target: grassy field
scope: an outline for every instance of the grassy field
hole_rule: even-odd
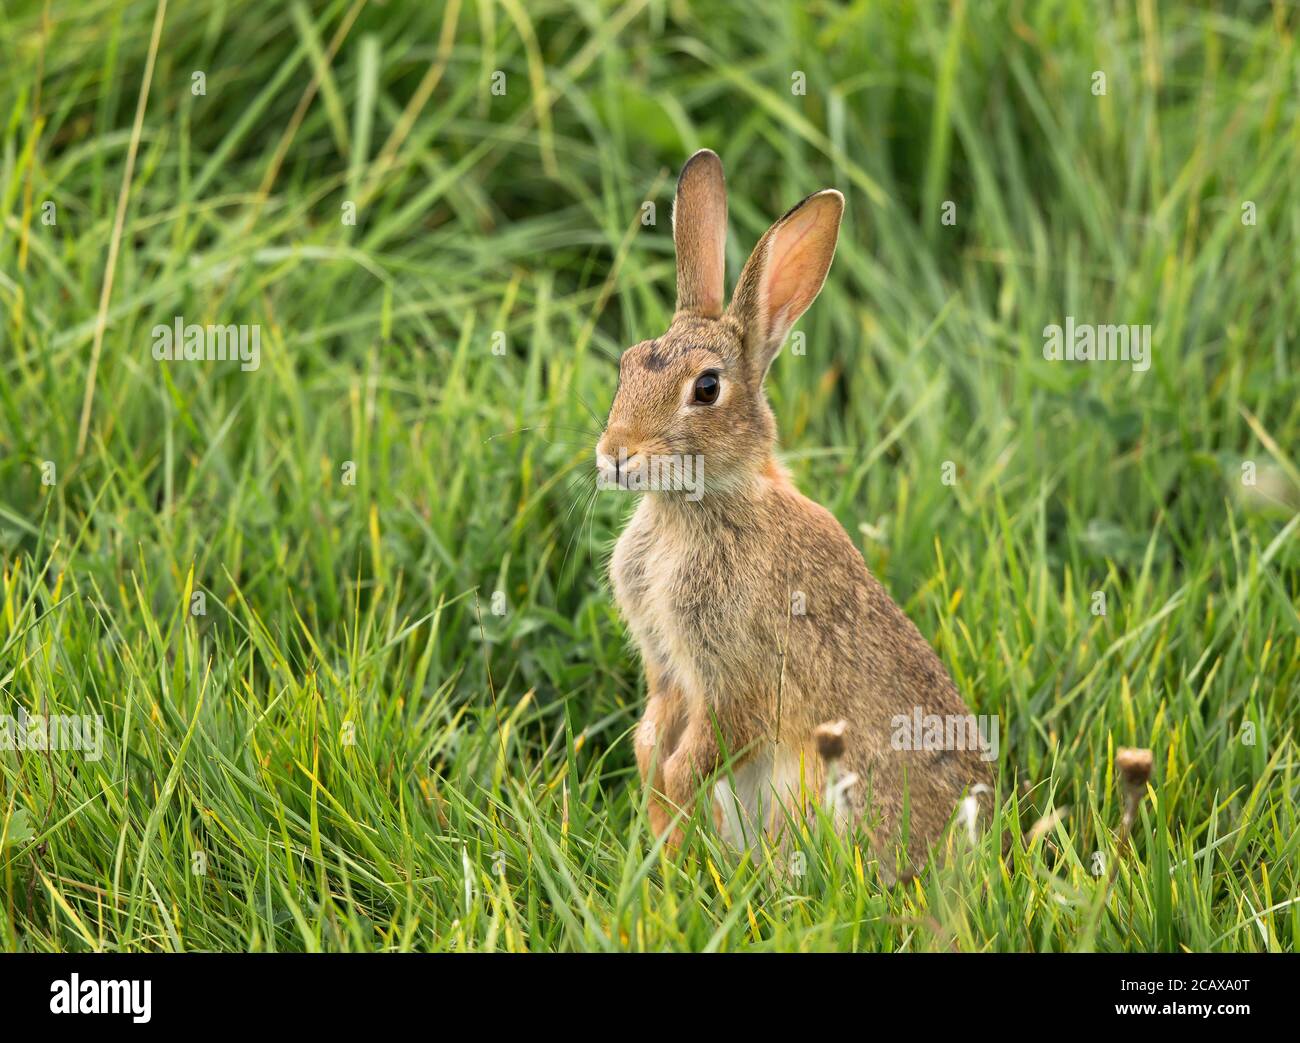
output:
[[[0,713],[103,715],[102,751],[0,750],[0,947],[11,950],[1293,950],[1300,935],[1299,761],[1300,602],[1300,196],[1300,12],[1290,4],[944,3],[691,4],[682,0],[187,2],[0,4]],[[801,323],[807,354],[783,353],[768,380],[787,462],[803,489],[832,509],[947,664],[975,712],[1000,718],[998,823],[972,852],[955,843],[912,883],[883,887],[872,854],[810,827],[801,874],[769,852],[742,859],[702,827],[672,856],[649,836],[629,740],[644,687],[602,570],[631,500],[592,492],[592,446],[614,391],[621,347],[661,331],[673,311],[672,185],[683,158],[706,145],[724,157],[731,198],[730,278],[771,220],[814,189],[836,186],[848,197],[840,248],[823,295]],[[1044,326],[1075,322],[1150,324],[1150,367],[1045,360]],[[259,325],[260,365],[154,360],[154,326],[186,323]],[[1120,745],[1152,748],[1156,768],[1126,851],[1113,754]]]

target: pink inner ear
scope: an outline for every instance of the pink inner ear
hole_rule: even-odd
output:
[[[782,339],[788,330],[810,305],[820,291],[834,251],[838,228],[838,206],[829,200],[819,198],[811,201],[776,228],[769,245],[761,286],[762,311],[767,334],[770,339]]]
[[[815,233],[818,223],[815,213],[796,215],[778,230],[771,243],[763,281],[765,308],[769,333],[774,334],[784,326],[792,325],[808,306],[820,287],[819,272],[819,254],[816,248]]]

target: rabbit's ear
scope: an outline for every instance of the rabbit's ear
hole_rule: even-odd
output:
[[[776,222],[759,241],[740,275],[729,309],[742,326],[745,350],[759,375],[764,375],[792,326],[811,304],[821,290],[834,255],[844,203],[842,194],[829,188],[805,198]]]
[[[683,167],[678,180],[672,218],[677,264],[677,311],[715,319],[723,313],[727,211],[726,191],[721,161],[713,151],[705,149],[694,154]]]

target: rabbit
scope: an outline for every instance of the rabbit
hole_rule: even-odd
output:
[[[918,869],[958,807],[991,790],[992,771],[977,749],[898,749],[900,722],[929,714],[973,720],[939,657],[868,569],[859,550],[829,511],[797,492],[789,473],[775,458],[776,426],[763,381],[790,328],[820,293],[835,251],[845,198],[832,188],[810,195],[775,222],[761,238],[741,272],[729,306],[723,307],[727,204],[722,164],[714,151],[694,153],[679,174],[673,212],[677,289],[676,311],[667,332],[623,351],[615,397],[596,451],[598,485],[644,491],[613,551],[608,569],[616,602],[642,660],[648,692],[645,712],[634,732],[635,757],[648,796],[651,827],[676,848],[698,792],[712,793],[712,819],[732,843],[753,846],[760,830],[777,839],[788,822],[808,813],[829,779],[814,736],[820,725],[842,721],[842,752],[830,764],[840,804],[834,821],[867,837],[887,878]],[[663,482],[667,472],[691,481]]]

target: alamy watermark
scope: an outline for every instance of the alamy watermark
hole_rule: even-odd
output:
[[[103,717],[99,715],[57,715],[29,714],[21,706],[15,715],[0,714],[0,751],[38,752],[51,751],[81,751],[87,761],[97,762],[103,754]]]
[[[222,361],[239,362],[241,370],[250,371],[260,367],[260,325],[203,325],[185,322],[183,317],[175,316],[172,325],[159,324],[152,328],[152,357],[158,361]]]
[[[1073,316],[1066,316],[1065,325],[1050,324],[1043,328],[1043,358],[1049,361],[1130,361],[1135,372],[1144,372],[1150,367],[1151,337],[1152,329],[1150,325],[1129,325],[1076,323]]]
[[[54,1014],[100,1014],[131,1015],[133,1023],[142,1024],[151,1021],[151,980],[124,979],[120,980],[83,979],[75,972],[67,979],[56,979],[50,986],[51,997],[48,1010]]]
[[[597,489],[621,489],[631,491],[685,491],[687,500],[694,501],[701,499],[704,491],[704,457],[699,455],[658,454],[647,456],[636,454],[629,460],[626,448],[620,448],[617,460],[597,452]]]
[[[891,720],[891,749],[901,751],[977,751],[983,761],[995,761],[999,754],[1000,725],[997,717],[988,715],[924,713],[921,707],[915,706],[911,714],[895,714]]]

